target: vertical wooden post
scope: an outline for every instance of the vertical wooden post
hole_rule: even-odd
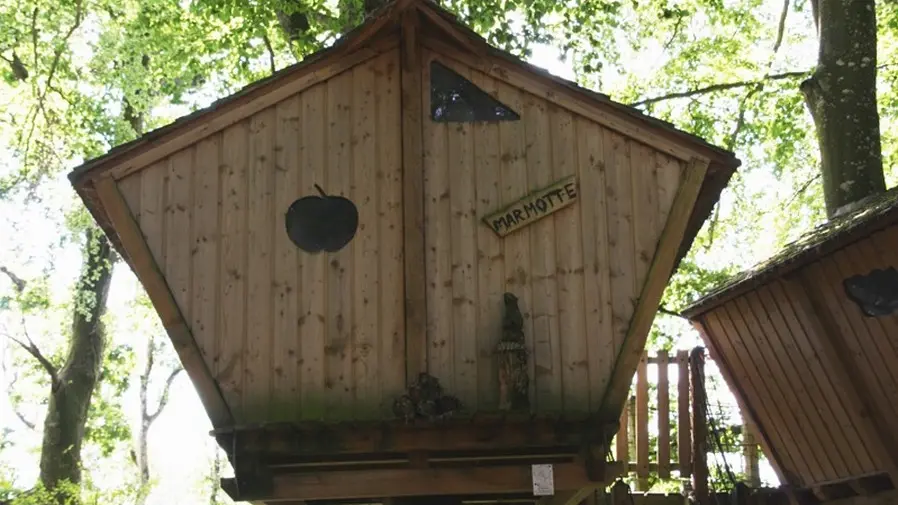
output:
[[[670,477],[670,432],[669,399],[668,368],[669,357],[666,351],[659,351],[657,357],[658,381],[658,469],[658,474],[659,478],[666,479]]]
[[[628,442],[628,450],[631,457],[636,456],[636,440],[638,428],[636,421],[636,396],[630,396],[628,401],[629,403],[628,412],[629,416],[628,420],[630,432],[630,436]],[[634,463],[632,459],[630,463]],[[631,465],[631,470],[634,470]]]
[[[636,404],[636,444],[637,466],[637,490],[644,491],[648,490],[649,462],[648,404],[647,356],[647,353],[644,351],[638,364],[637,373]]]
[[[706,456],[707,429],[706,422],[706,400],[704,378],[704,348],[696,347],[692,352],[689,358],[690,370],[690,381],[692,397],[692,420],[693,434],[692,439],[693,479],[693,489],[697,500],[700,505],[709,505],[708,476],[708,470]]]
[[[427,351],[426,344],[426,295],[425,272],[423,162],[423,93],[421,79],[421,57],[418,40],[419,18],[415,8],[403,13],[402,24],[401,61],[403,164],[403,202],[404,228],[406,375],[409,384],[416,379],[419,373],[426,370]]]
[[[744,465],[747,483],[750,487],[755,489],[760,487],[759,462],[759,457],[758,444],[755,434],[755,429],[751,421],[744,415],[743,432],[743,446]]]
[[[677,351],[678,379],[678,463],[681,480],[687,478],[691,475],[692,458],[691,453],[691,421],[689,415],[689,378],[688,351]]]
[[[619,429],[616,440],[616,459],[622,466],[622,471],[625,475],[629,470],[629,414],[629,402],[625,402],[621,415],[619,425]]]

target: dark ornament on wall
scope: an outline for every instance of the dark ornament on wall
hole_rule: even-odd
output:
[[[316,184],[315,188],[319,191],[320,195],[305,196],[295,201],[286,212],[285,219],[286,230],[291,241],[304,251],[314,254],[321,251],[336,252],[346,246],[353,239],[358,227],[358,211],[354,203],[342,196],[327,195],[321,187]]]
[[[898,311],[898,271],[893,266],[886,269],[875,269],[865,275],[855,275],[844,280],[843,285],[847,296],[860,307],[863,313],[869,317],[885,316]]]
[[[499,362],[499,404],[501,410],[512,410],[529,409],[529,389],[528,360],[529,352],[526,346],[523,330],[523,316],[518,305],[518,298],[513,293],[504,293],[504,312],[502,328],[502,337],[496,348]]]
[[[408,391],[394,401],[393,412],[396,417],[403,419],[406,423],[410,423],[417,419],[423,419],[429,421],[435,421],[445,419],[450,417],[462,409],[462,405],[459,399],[445,393],[438,379],[425,372],[421,372],[415,382],[408,387]]]

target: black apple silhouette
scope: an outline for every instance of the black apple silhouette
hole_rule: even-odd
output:
[[[338,251],[347,245],[355,235],[358,225],[358,209],[347,197],[327,195],[321,187],[314,184],[320,194],[303,197],[293,202],[286,212],[285,219],[286,230],[289,237],[300,249],[310,253],[316,253],[321,251],[334,252]]]

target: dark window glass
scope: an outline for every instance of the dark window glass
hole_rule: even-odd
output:
[[[431,64],[431,111],[433,120],[439,122],[511,121],[519,120],[520,116],[515,112],[463,77],[434,60]]]

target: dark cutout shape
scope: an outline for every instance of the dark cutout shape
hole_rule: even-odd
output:
[[[500,102],[484,91],[460,75],[436,61],[432,61],[430,79],[432,119],[438,122],[513,121],[521,119],[519,114]]]
[[[315,187],[321,194],[302,197],[291,204],[285,215],[286,230],[291,241],[304,251],[314,254],[321,251],[336,252],[346,246],[353,239],[358,227],[358,211],[353,202],[342,196],[327,195],[321,187],[316,184]]]
[[[847,296],[859,306],[865,315],[872,317],[888,315],[898,310],[898,272],[893,266],[886,269],[875,269],[865,275],[855,275],[847,278],[842,282]]]

